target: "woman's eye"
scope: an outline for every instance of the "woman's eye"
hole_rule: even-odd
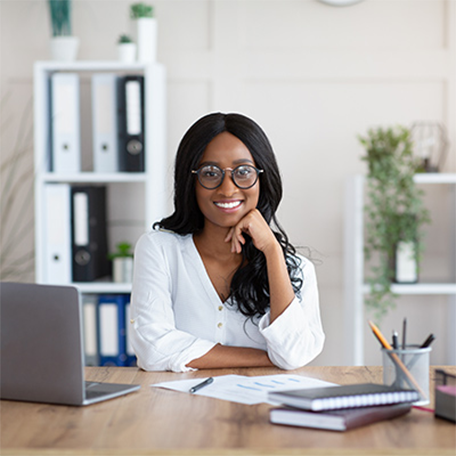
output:
[[[205,178],[215,178],[220,176],[220,171],[216,168],[203,168],[202,172],[202,176]]]
[[[242,167],[237,169],[236,171],[236,175],[241,178],[247,178],[251,175],[252,171],[251,168],[246,166],[247,167]]]

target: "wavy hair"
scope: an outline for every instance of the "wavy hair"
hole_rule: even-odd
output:
[[[201,118],[192,125],[181,140],[175,160],[174,181],[174,212],[169,216],[154,224],[154,228],[166,229],[181,235],[199,233],[204,227],[204,217],[197,204],[195,188],[196,180],[190,171],[197,169],[207,145],[218,135],[223,132],[229,132],[243,142],[250,152],[258,168],[265,170],[260,175],[260,193],[257,208],[271,228],[282,248],[293,289],[298,294],[303,282],[299,267],[301,261],[296,254],[296,250],[279,224],[275,215],[282,197],[282,182],[276,159],[271,145],[266,135],[259,125],[244,115],[232,113],[212,113]],[[255,247],[250,237],[245,234],[246,242],[242,248],[243,260],[232,278],[229,302],[237,307],[242,314],[252,318],[264,315],[269,307],[270,296],[265,255]]]

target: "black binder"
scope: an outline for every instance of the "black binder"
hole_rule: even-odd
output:
[[[145,137],[144,130],[145,126],[144,105],[144,77],[139,75],[130,75],[118,78],[118,105],[119,163],[119,170],[126,172],[143,172],[145,169]]]
[[[73,186],[71,190],[72,238],[72,256],[73,282],[90,282],[110,274],[110,263],[107,256],[108,250],[106,220],[106,187],[102,186]]]

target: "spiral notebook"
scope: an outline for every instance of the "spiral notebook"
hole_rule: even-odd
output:
[[[276,401],[282,404],[307,410],[317,411],[352,408],[401,403],[410,403],[419,400],[419,395],[417,391],[405,389],[401,389],[381,384],[368,383],[347,385],[331,386],[321,388],[301,389],[279,392],[270,392],[268,396],[271,400]]]

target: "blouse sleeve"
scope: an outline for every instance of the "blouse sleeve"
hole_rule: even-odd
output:
[[[283,369],[296,369],[308,363],[316,357],[322,350],[325,337],[321,322],[319,307],[319,300],[315,268],[309,260],[302,258],[303,285],[299,296],[296,296],[292,302],[283,313],[270,324],[270,315],[268,311],[262,318],[259,323],[260,332],[267,342],[267,349],[269,358],[274,364]]]
[[[183,372],[195,370],[186,366],[191,360],[201,357],[213,347],[216,343],[206,340],[200,339],[176,328],[171,297],[171,273],[164,250],[151,240],[147,233],[138,242],[135,249],[134,275],[131,302],[131,342],[138,359],[138,366],[145,370]]]

